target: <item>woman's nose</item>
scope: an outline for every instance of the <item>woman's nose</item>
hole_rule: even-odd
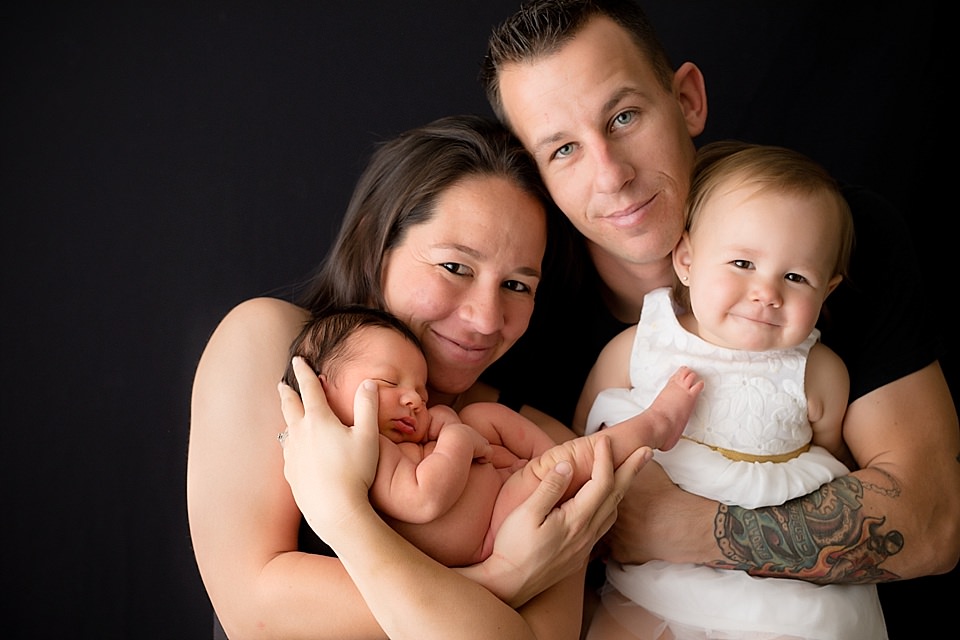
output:
[[[472,291],[462,302],[460,306],[460,314],[462,319],[469,323],[474,331],[487,335],[492,334],[500,330],[504,326],[503,310],[500,299],[499,286],[496,291],[490,291],[479,289]]]

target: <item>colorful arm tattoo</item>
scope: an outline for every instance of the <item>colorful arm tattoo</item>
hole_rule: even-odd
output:
[[[881,531],[886,518],[868,517],[861,513],[864,487],[856,477],[849,475],[837,479],[809,495],[786,502],[782,505],[751,510],[735,506],[721,505],[716,516],[714,534],[721,551],[728,561],[710,564],[715,568],[744,570],[752,575],[768,577],[797,578],[820,584],[841,583],[874,583],[894,580],[900,577],[879,567],[882,562],[902,549],[904,542],[902,534],[897,530]]]

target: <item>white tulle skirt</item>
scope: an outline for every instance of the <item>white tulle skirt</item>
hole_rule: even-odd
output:
[[[606,611],[637,638],[689,640],[719,639],[758,640],[884,640],[888,637],[875,585],[817,585],[799,580],[753,577],[742,571],[718,570],[702,566],[655,561],[640,565],[608,564],[602,602]],[[674,482],[685,490],[726,504],[752,508],[783,504],[787,500],[813,492],[823,484],[850,472],[825,449],[815,446],[785,462],[749,462],[733,460],[706,446],[684,439],[668,452],[655,451],[655,458]]]
[[[609,564],[601,601],[607,612],[638,638],[673,638],[677,640],[731,639],[748,640],[770,640],[774,638],[813,640],[882,640],[888,638],[875,585],[816,585],[798,580],[754,577],[740,571],[717,570],[701,566],[654,561],[643,565],[622,566]]]

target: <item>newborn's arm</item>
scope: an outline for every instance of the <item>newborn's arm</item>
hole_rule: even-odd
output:
[[[376,508],[390,517],[410,523],[430,522],[448,511],[463,493],[474,458],[484,462],[490,454],[490,443],[475,430],[460,422],[453,411],[446,407],[435,407],[430,409],[433,420],[430,429],[431,440],[426,443],[394,443],[385,436],[380,435],[380,456],[376,475],[370,491],[371,501]]]
[[[502,404],[490,402],[477,402],[467,406],[459,413],[463,421],[481,433],[491,444],[503,446],[518,458],[525,460],[533,459],[556,444],[537,424]]]

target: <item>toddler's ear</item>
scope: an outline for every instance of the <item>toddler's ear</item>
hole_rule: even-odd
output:
[[[828,296],[840,284],[843,279],[843,275],[837,274],[829,281],[826,294]]]

